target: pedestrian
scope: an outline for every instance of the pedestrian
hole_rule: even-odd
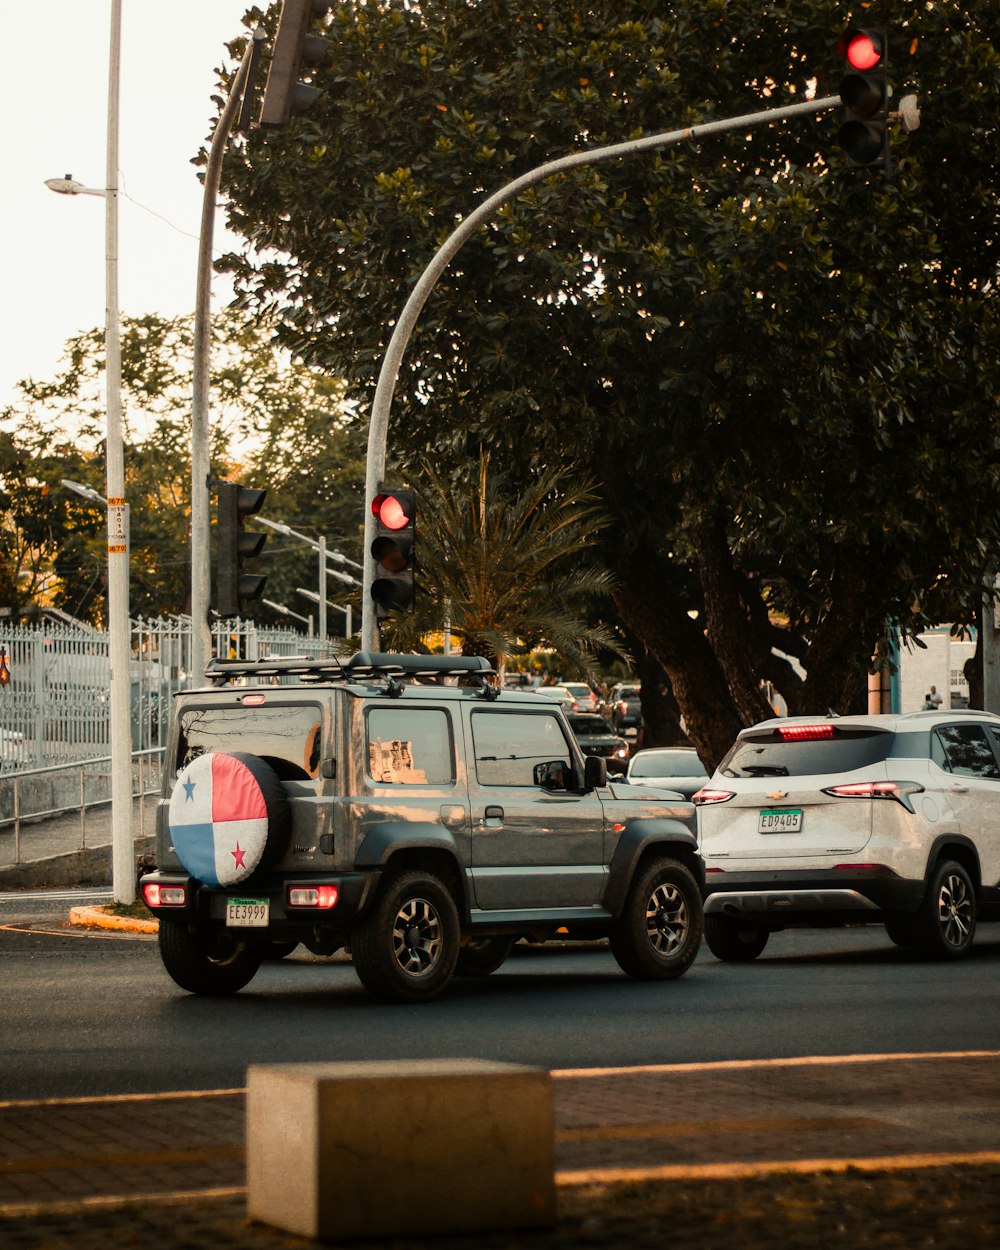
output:
[[[942,696],[936,690],[935,685],[931,685],[927,698],[931,706],[930,710],[937,710],[941,705],[943,701]]]

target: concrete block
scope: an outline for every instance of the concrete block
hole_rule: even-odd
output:
[[[306,1237],[329,1239],[462,1232],[552,1226],[555,1216],[553,1109],[549,1072],[525,1066],[468,1059],[258,1065],[248,1068],[246,1133],[248,1216]]]

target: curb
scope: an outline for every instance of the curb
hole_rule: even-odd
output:
[[[70,910],[69,917],[70,924],[81,927],[120,931],[144,934],[158,934],[158,921],[114,915],[101,907],[75,907]]]

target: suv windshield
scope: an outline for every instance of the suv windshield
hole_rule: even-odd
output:
[[[847,773],[887,759],[893,740],[893,733],[880,730],[845,730],[832,727],[828,736],[792,740],[782,736],[782,729],[769,730],[739,739],[720,765],[720,773],[729,777],[776,776],[797,776]]]
[[[316,777],[320,761],[321,709],[315,704],[278,703],[250,708],[241,705],[220,707],[187,707],[180,715],[177,766],[178,771],[203,753],[214,751],[250,753],[266,760],[283,780]]]

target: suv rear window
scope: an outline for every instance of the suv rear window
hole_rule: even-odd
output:
[[[782,737],[778,729],[739,739],[720,765],[722,775],[737,777],[766,776],[794,776],[847,773],[887,759],[892,746],[893,736],[892,732],[865,730],[843,730],[834,728],[832,736],[812,739],[790,740]]]
[[[312,778],[318,774],[321,750],[321,710],[318,705],[281,702],[250,708],[246,706],[189,707],[180,714],[177,770],[204,753],[212,751],[247,753],[262,757],[283,780]]]

